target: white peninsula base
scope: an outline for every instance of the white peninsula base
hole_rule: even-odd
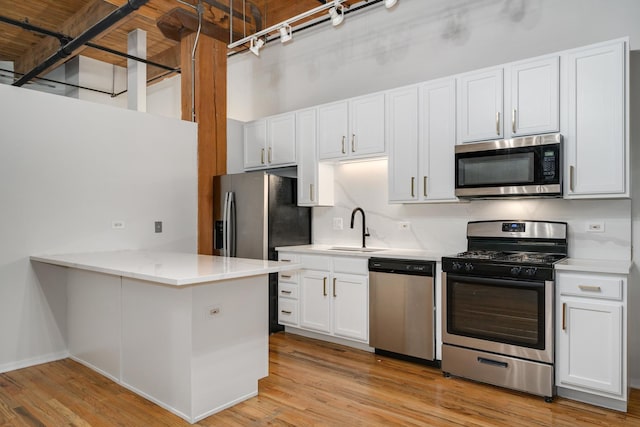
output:
[[[226,273],[215,280],[175,285],[121,275],[104,268],[88,268],[41,257],[31,257],[35,260],[69,267],[67,279],[68,306],[67,317],[68,349],[73,359],[99,372],[125,387],[192,423],[256,395],[258,391],[258,380],[268,375],[268,272],[280,270],[280,263],[261,260],[267,273],[226,278],[239,275]]]

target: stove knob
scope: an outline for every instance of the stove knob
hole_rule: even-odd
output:
[[[453,270],[458,270],[462,269],[462,264],[458,262],[453,262],[452,267]]]
[[[473,271],[474,267],[471,263],[465,263],[464,267],[467,272]]]
[[[520,274],[522,270],[522,268],[520,267],[512,267],[510,271],[511,273],[511,275],[516,276]]]
[[[532,267],[525,270],[525,274],[529,276],[535,276],[536,272],[537,272],[537,268],[533,267]]]

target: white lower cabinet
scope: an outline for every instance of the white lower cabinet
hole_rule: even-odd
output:
[[[368,276],[367,259],[363,258],[337,257],[314,255],[300,255],[300,262],[304,265],[299,274],[299,294],[297,298],[299,310],[296,317],[299,321],[297,325],[283,319],[282,312],[280,317],[281,323],[314,332],[361,342],[368,343]],[[285,301],[286,311],[296,311],[287,303],[293,299],[289,298]],[[280,301],[286,299],[280,295]],[[281,291],[289,289],[280,287]]]
[[[556,364],[556,384],[560,395],[619,410],[626,410],[627,395],[626,320],[626,276],[621,275],[574,272],[557,272],[557,297]]]

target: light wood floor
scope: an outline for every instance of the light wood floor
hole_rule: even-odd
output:
[[[444,378],[440,370],[280,332],[270,337],[270,376],[260,382],[258,396],[201,421],[199,426],[250,426],[273,425],[296,426],[368,426],[379,425],[432,426],[640,426],[640,391],[632,390],[629,413],[625,414],[559,398],[549,405],[541,398],[456,378]],[[186,422],[70,359],[0,374],[0,426],[188,426]]]

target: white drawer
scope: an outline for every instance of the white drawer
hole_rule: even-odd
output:
[[[299,260],[300,256],[298,254],[286,252],[279,252],[278,255],[278,260],[282,262],[290,262],[295,263],[299,262]]]
[[[298,299],[298,285],[289,283],[278,283],[278,296],[283,298]]]
[[[299,261],[303,266],[304,269],[319,270],[329,271],[331,268],[331,257],[326,256],[314,255],[300,255]]]
[[[281,324],[286,324],[296,326],[298,326],[298,305],[297,301],[283,298],[279,298],[278,303],[278,322]]]
[[[298,273],[295,271],[284,271],[279,273],[278,278],[279,283],[284,283],[282,282],[291,283],[297,283],[298,277]]]
[[[558,273],[557,278],[561,295],[618,300],[622,300],[624,280],[622,277],[614,275],[590,274]]]
[[[334,272],[341,273],[346,273],[362,275],[368,275],[368,258],[342,257],[333,257]]]

